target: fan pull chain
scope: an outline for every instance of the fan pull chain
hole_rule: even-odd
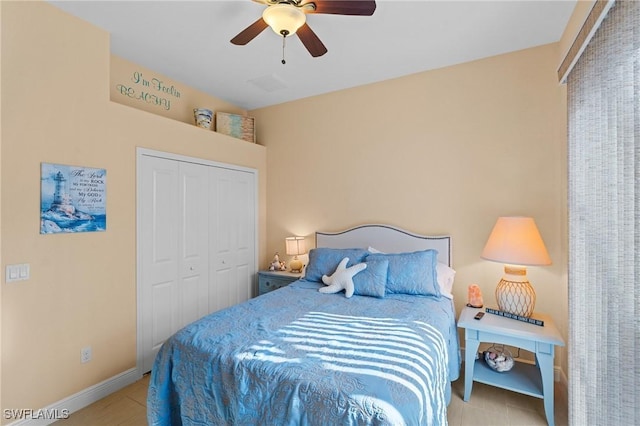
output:
[[[281,61],[284,66],[286,64],[285,57],[285,45],[286,35],[283,35],[282,44],[282,61]]]
[[[286,37],[291,33],[288,30],[284,29],[283,28],[280,32],[280,33],[283,37],[282,46],[282,61],[281,61],[283,65],[286,64],[284,53],[285,49],[285,41]]]

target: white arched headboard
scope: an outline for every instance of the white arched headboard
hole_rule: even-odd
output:
[[[368,224],[337,232],[316,232],[316,247],[343,248],[367,248],[371,247],[382,252],[391,253],[410,252],[429,249],[438,250],[438,261],[452,267],[451,256],[451,237],[447,235],[439,236],[428,236],[415,234],[393,226],[377,224]]]

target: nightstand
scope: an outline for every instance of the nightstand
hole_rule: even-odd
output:
[[[285,286],[301,278],[302,273],[294,273],[287,271],[258,271],[259,289],[259,296]]]
[[[475,314],[483,309],[464,307],[458,321],[458,327],[465,329],[465,384],[464,401],[468,401],[471,395],[473,381],[483,383],[543,399],[547,421],[550,426],[554,426],[554,346],[565,346],[562,337],[549,316],[535,312],[532,317],[544,320],[544,327],[487,313],[479,320],[474,319]],[[475,360],[480,342],[503,344],[520,348],[535,353],[536,365],[516,361],[514,366],[509,372],[496,372],[486,365],[483,359]]]

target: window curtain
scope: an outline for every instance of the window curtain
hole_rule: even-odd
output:
[[[616,1],[568,77],[569,245],[569,420],[571,425],[640,425],[640,417],[640,280],[640,1]]]

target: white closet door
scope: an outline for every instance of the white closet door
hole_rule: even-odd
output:
[[[139,154],[138,197],[139,280],[138,285],[139,332],[138,341],[139,366],[144,373],[150,370],[161,344],[179,329],[209,313],[248,300],[254,293],[256,269],[256,173],[210,164],[191,158]]]
[[[219,310],[247,300],[252,297],[256,271],[255,264],[255,175],[247,172],[222,168],[211,168],[210,173],[210,211],[212,212],[210,234],[211,275],[209,294],[209,307],[211,312]]]
[[[208,313],[208,220],[208,201],[209,167],[201,165],[151,157],[144,157],[143,169],[142,214],[143,219],[141,225],[143,229],[142,250],[143,285],[142,316],[144,364],[145,371],[150,370],[155,356],[163,342],[180,328]]]
[[[142,310],[142,319],[143,371],[149,371],[161,345],[178,327],[181,322],[178,303],[179,259],[177,247],[179,240],[179,211],[177,207],[179,202],[179,163],[153,157],[143,157],[142,187],[140,208],[142,220],[140,224],[142,235],[141,247],[142,289],[142,300],[139,306]]]
[[[180,221],[179,234],[180,241],[178,247],[179,251],[180,299],[181,304],[180,311],[181,316],[180,327],[184,326],[209,313],[208,306],[208,281],[209,275],[208,258],[209,242],[208,238],[209,218],[208,188],[209,184],[209,167],[191,163],[181,162],[179,166],[180,174],[180,197],[178,217]]]

